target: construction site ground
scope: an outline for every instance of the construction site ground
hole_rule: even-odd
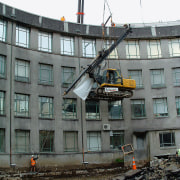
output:
[[[142,167],[137,166],[133,170],[131,166],[124,166],[123,163],[118,163],[106,165],[84,165],[76,167],[52,168],[38,168],[36,173],[30,172],[29,169],[25,169],[14,167],[6,169],[0,169],[0,180],[29,180],[33,179],[40,180],[53,180],[51,179],[60,180],[176,180],[180,179],[180,158],[176,158],[175,156],[168,156],[164,157],[156,157],[146,165]]]

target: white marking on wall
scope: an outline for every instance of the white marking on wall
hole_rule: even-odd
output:
[[[3,14],[4,16],[6,13],[6,7],[3,3],[3,10],[2,8]]]
[[[151,28],[152,36],[156,36],[156,30],[155,26],[152,26]]]
[[[42,24],[42,16],[39,16],[39,24]]]
[[[68,29],[68,22],[64,22],[64,31],[66,32],[70,31]]]
[[[89,34],[89,25],[87,25],[86,28],[86,34]]]

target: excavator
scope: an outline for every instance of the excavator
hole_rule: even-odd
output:
[[[81,84],[85,83],[80,90],[80,94],[86,87],[87,89],[87,84],[85,84],[89,81],[91,85],[88,87],[87,94],[86,96],[81,99],[85,100],[86,98],[88,99],[101,100],[121,100],[125,98],[129,98],[133,96],[133,91],[136,87],[136,83],[135,80],[131,79],[126,79],[121,75],[121,71],[118,69],[108,68],[103,71],[102,70],[102,63],[108,56],[118,45],[121,42],[128,36],[128,34],[132,32],[130,25],[124,25],[124,31],[120,37],[106,50],[104,49],[99,52],[97,57],[92,61],[92,63],[87,66],[80,74],[70,86],[65,90],[64,95],[68,94],[70,90],[74,88],[74,92],[78,95],[75,91],[77,85],[77,87],[81,86],[77,84]],[[82,81],[84,75],[88,78],[84,78],[83,83]],[[97,84],[95,88],[93,86],[94,83]]]

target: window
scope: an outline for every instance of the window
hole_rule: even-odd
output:
[[[176,97],[176,105],[177,115],[180,115],[180,97]]]
[[[0,129],[0,152],[5,152],[5,129]]]
[[[43,32],[39,32],[39,37],[38,35],[39,39],[39,43],[38,50],[48,52],[52,52],[52,34],[50,33]]]
[[[28,130],[17,130],[15,131],[16,143],[16,152],[22,153],[23,152],[29,152],[30,150],[30,131]]]
[[[63,118],[66,119],[75,119],[77,118],[76,105],[77,101],[76,103],[76,99],[63,99],[63,105],[62,103],[63,111]]]
[[[110,148],[116,150],[121,150],[121,146],[125,145],[124,144],[124,131],[110,131]]]
[[[24,27],[17,25],[16,28],[16,45],[21,46],[27,48],[29,47],[29,28]]]
[[[135,80],[136,82],[136,88],[143,88],[142,75],[142,70],[130,70],[129,69],[128,74],[130,78]]]
[[[72,37],[67,37],[63,36],[65,37],[62,36],[60,40],[61,48],[61,54],[73,56],[74,54],[74,38]]]
[[[6,63],[5,56],[0,55],[0,78],[5,78],[6,76]]]
[[[87,147],[88,151],[101,151],[101,133],[99,132],[87,132]]]
[[[0,41],[6,42],[4,41],[6,41],[6,37],[7,25],[6,21],[0,20]]]
[[[67,152],[77,152],[78,150],[78,132],[74,131],[70,131],[72,132],[65,131],[64,134],[64,151]]]
[[[100,119],[99,104],[99,102],[95,101],[86,101],[86,119]]]
[[[39,116],[41,118],[53,118],[53,98],[49,97],[39,97],[39,111],[40,109]]]
[[[39,64],[39,83],[41,84],[48,85],[52,85],[53,83],[53,66],[51,65]]]
[[[157,99],[153,99],[153,108],[154,114],[157,118],[158,117],[168,116],[167,101],[167,99],[165,98],[161,98]]]
[[[24,116],[28,117],[29,115],[29,95],[17,94],[15,94],[14,105],[14,110],[15,116]]]
[[[25,82],[29,82],[30,80],[30,63],[27,61],[20,60],[16,60],[15,63],[15,80]]]
[[[180,68],[174,68],[173,71],[173,82],[174,86],[180,86]]]
[[[168,45],[169,43],[169,52],[171,57],[180,56],[180,39],[178,38],[176,39],[170,39]]]
[[[122,101],[111,101],[109,102],[108,103],[108,107],[109,115],[109,119],[122,119],[123,117],[122,105]]]
[[[95,40],[91,40],[86,39],[82,40],[83,55],[85,57],[91,57],[92,58],[96,56],[96,55]]]
[[[126,50],[126,54],[127,58],[131,59],[132,58],[138,58],[139,60],[140,56],[139,45],[139,41],[127,41]]]
[[[118,58],[117,49],[116,47],[109,55],[108,58],[111,59],[117,59]],[[105,47],[103,47],[107,50],[114,42],[113,40],[109,41],[110,40],[106,40],[105,43]]]
[[[1,91],[0,92],[0,115],[4,115],[5,113],[5,92]]]
[[[160,41],[158,40],[150,40],[152,41],[148,41],[147,49],[148,53],[148,58],[161,58],[162,57],[161,52]]]
[[[53,152],[54,150],[54,131],[46,131],[42,130],[38,133],[40,133],[39,135],[40,141],[39,139],[40,143],[40,152]]]
[[[141,99],[142,100],[131,100],[131,109],[132,113],[131,111],[132,117],[133,118],[144,118],[146,116],[145,107],[145,100]]]
[[[173,132],[161,132],[163,133],[159,133],[160,143],[160,147],[168,147],[175,146],[175,133]]]
[[[63,87],[69,87],[69,85],[71,85],[75,78],[75,68],[69,67],[62,67],[62,83]]]
[[[162,69],[157,69],[155,70],[151,70],[151,84],[152,88],[160,88],[165,87],[164,76],[164,70]]]

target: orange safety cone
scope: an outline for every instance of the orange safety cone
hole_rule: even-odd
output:
[[[134,156],[133,159],[133,164],[132,169],[135,170],[136,170],[136,166]]]

